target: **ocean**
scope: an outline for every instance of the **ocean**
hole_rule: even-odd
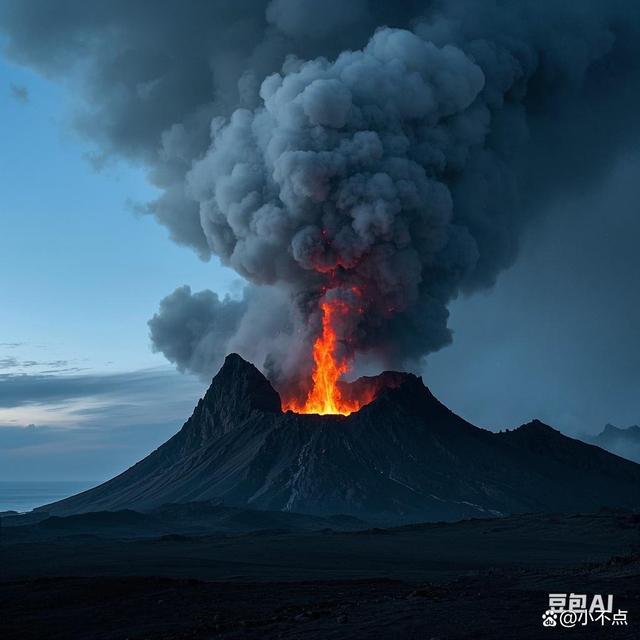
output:
[[[0,481],[0,512],[11,510],[21,512],[27,512],[36,507],[67,497],[95,486],[100,483],[95,481]]]

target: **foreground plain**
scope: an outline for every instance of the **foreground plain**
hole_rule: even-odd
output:
[[[4,638],[36,639],[47,629],[46,638],[122,639],[241,638],[525,638],[559,637],[568,630],[543,629],[540,622],[550,592],[613,593],[616,607],[629,610],[628,627],[572,629],[571,637],[638,638],[640,607],[640,518],[634,514],[606,512],[568,516],[524,515],[501,519],[422,524],[389,529],[339,530],[328,528],[313,531],[313,522],[295,520],[300,527],[245,530],[260,524],[260,514],[248,525],[245,511],[243,528],[194,535],[133,529],[131,515],[127,531],[95,523],[93,532],[77,520],[58,519],[25,525],[3,526],[0,595]]]

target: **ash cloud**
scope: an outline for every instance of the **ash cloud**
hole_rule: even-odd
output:
[[[239,325],[247,310],[247,300],[220,299],[216,293],[206,290],[192,294],[190,287],[186,285],[177,289],[160,302],[159,311],[149,322],[151,338],[155,350],[162,352],[169,361],[175,364],[181,370],[187,370],[203,373],[203,363],[220,361],[224,357],[226,345],[229,340],[237,331]]]
[[[328,285],[360,290],[367,307],[353,328],[356,351],[407,367],[451,341],[447,305],[458,296],[492,286],[499,273],[515,261],[523,228],[549,203],[602,177],[621,151],[638,143],[636,108],[640,94],[640,6],[627,2],[538,3],[524,0],[507,4],[454,1],[401,3],[400,9],[378,1],[318,2],[283,0],[242,3],[115,2],[93,6],[70,0],[61,5],[33,1],[4,3],[0,14],[10,56],[51,76],[67,79],[80,89],[84,101],[75,119],[79,129],[100,145],[101,153],[121,155],[148,164],[150,178],[164,194],[146,207],[178,242],[191,246],[204,260],[214,254],[252,283],[241,302],[180,288],[163,301],[150,326],[154,345],[181,368],[208,375],[221,354],[235,344],[249,358],[255,342],[266,345],[254,361],[269,368],[288,354],[281,375],[287,375],[304,361],[305,346],[317,330],[317,301]]]
[[[150,334],[154,350],[162,352],[179,370],[193,372],[206,379],[219,367],[229,352],[241,352],[254,361],[259,362],[275,377],[281,377],[282,372],[291,370],[302,355],[292,348],[294,327],[289,299],[282,291],[268,287],[246,287],[241,298],[235,299],[228,296],[221,299],[216,293],[207,290],[192,293],[191,288],[186,285],[177,289],[160,302],[159,310],[149,322]]]

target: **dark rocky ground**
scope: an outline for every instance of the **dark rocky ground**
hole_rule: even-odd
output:
[[[55,528],[45,533],[35,525],[3,527],[0,568],[0,629],[2,639],[110,639],[309,638],[313,639],[408,638],[424,639],[483,638],[640,638],[640,518],[623,512],[572,516],[517,516],[509,518],[358,531],[259,531],[188,536],[168,533],[154,537],[115,537],[105,530],[79,534]],[[585,629],[546,629],[540,623],[550,592],[613,593],[615,607],[629,610],[629,626],[601,628],[592,623]]]
[[[153,577],[56,578],[4,583],[0,589],[0,605],[4,611],[3,636],[7,638],[65,640],[71,638],[114,639],[263,638],[363,639],[368,638],[428,639],[437,638],[547,638],[569,637],[638,639],[637,620],[631,619],[630,626],[602,629],[591,625],[584,630],[546,629],[541,626],[541,613],[545,610],[548,592],[565,589],[591,593],[615,593],[615,605],[627,607],[630,612],[639,612],[638,560],[627,566],[628,574],[604,569],[568,573],[504,572],[464,577],[438,584],[378,579],[301,582],[211,582]]]

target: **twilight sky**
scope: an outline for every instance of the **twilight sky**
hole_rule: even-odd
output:
[[[147,198],[152,191],[141,172],[132,166],[109,166],[97,172],[88,158],[93,150],[73,133],[68,124],[68,97],[62,89],[27,70],[4,60],[0,62],[0,117],[3,123],[0,153],[0,267],[3,275],[0,282],[0,479],[102,479],[126,467],[170,436],[188,416],[205,385],[195,378],[175,373],[162,355],[151,353],[147,324],[167,290],[188,282],[198,289],[211,285],[223,292],[233,289],[237,276],[212,263],[204,263],[193,254],[169,241],[165,230],[148,217],[135,215],[128,203]]]
[[[188,416],[207,384],[191,374],[177,373],[160,353],[152,353],[147,322],[157,311],[159,300],[181,285],[239,298],[243,281],[215,257],[204,263],[194,252],[171,241],[165,228],[150,216],[136,213],[136,207],[158,195],[141,165],[115,156],[103,157],[100,147],[72,124],[76,96],[71,83],[54,82],[8,59],[0,59],[0,180],[0,479],[105,479],[139,459],[177,430]],[[640,422],[640,255],[640,148],[634,143],[615,154],[592,180],[544,205],[520,237],[521,249],[514,265],[499,275],[495,288],[457,298],[450,306],[454,343],[428,356],[421,372],[431,389],[450,408],[476,424],[490,428],[513,427],[536,416],[569,434],[598,432],[607,421],[622,426]]]

